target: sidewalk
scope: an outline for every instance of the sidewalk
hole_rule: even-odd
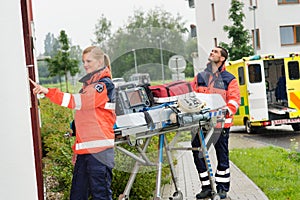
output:
[[[196,200],[195,195],[200,192],[201,186],[196,169],[194,165],[193,159],[191,151],[178,151],[176,158],[178,161],[176,167],[176,174],[178,178],[178,186],[183,194],[183,200]],[[231,187],[228,196],[233,200],[268,200],[265,194],[243,173],[234,163],[230,162],[231,183]],[[261,147],[266,145],[262,143],[261,144],[254,142],[241,136],[236,136],[235,134],[231,134],[230,139],[229,148],[244,147],[244,148],[255,147]],[[175,190],[173,183],[171,185],[167,185],[162,188],[162,199],[169,199],[169,197],[172,197]],[[215,170],[216,163],[215,152],[214,148],[210,148],[209,154],[212,165],[214,170]],[[185,145],[189,145],[188,141]]]

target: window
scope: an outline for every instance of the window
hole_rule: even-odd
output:
[[[260,64],[253,64],[248,66],[249,82],[252,83],[257,83],[262,82],[262,77],[261,68]]]
[[[245,84],[244,69],[243,67],[239,67],[238,70],[239,85],[244,85]]]
[[[292,26],[284,26],[280,27],[280,33],[281,45],[291,45],[295,44],[300,43],[300,25],[294,25]]]
[[[256,45],[257,49],[260,49],[260,39],[259,34],[260,36],[259,31],[259,29],[256,29]],[[255,42],[254,35],[254,30],[252,30],[252,40],[253,42],[252,45],[254,49],[254,40]]]
[[[278,4],[289,4],[300,3],[300,0],[278,0]]]
[[[299,65],[298,61],[292,61],[288,62],[288,67],[289,79],[292,80],[298,80],[300,75],[299,72]]]
[[[197,34],[196,25],[192,24],[190,26],[190,34],[192,38],[198,37],[197,36]]]
[[[211,4],[212,14],[212,21],[215,21],[215,10],[214,3]]]

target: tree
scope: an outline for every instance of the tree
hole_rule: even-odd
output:
[[[56,54],[58,49],[59,49],[59,43],[58,39],[55,38],[54,35],[49,32],[46,36],[46,37],[44,41],[44,56],[50,56],[50,57],[55,55]]]
[[[136,55],[136,59],[138,66],[140,72],[144,71],[147,63],[149,64],[147,69],[152,79],[153,77],[151,73],[158,74],[157,72],[161,72],[161,63],[160,46],[162,47],[163,61],[163,65],[166,66],[170,57],[176,54],[185,55],[185,42],[183,34],[188,32],[188,29],[184,27],[185,23],[182,21],[182,17],[178,14],[175,18],[170,13],[158,8],[157,8],[145,13],[140,10],[134,11],[134,15],[128,18],[128,23],[123,27],[118,29],[107,42],[106,46],[101,46],[111,59],[112,71],[114,77],[126,76],[126,74],[134,72],[135,67],[134,52]],[[171,78],[171,73],[168,68],[164,67],[166,72]],[[153,67],[157,65],[160,69]]]
[[[93,45],[100,45],[100,44],[104,45],[103,43],[108,39],[111,37],[111,21],[110,21],[102,14],[100,18],[101,19],[98,19],[96,26],[95,24],[95,29],[94,33],[96,37],[95,41],[92,41]]]
[[[244,28],[243,24],[243,20],[245,17],[244,13],[242,11],[244,4],[242,1],[236,0],[232,0],[231,3],[231,7],[229,10],[229,18],[233,23],[233,25],[225,25],[223,28],[225,32],[228,32],[228,38],[232,40],[231,44],[227,44],[223,42],[220,43],[220,46],[222,46],[228,50],[230,60],[237,60],[247,56],[253,55],[253,48],[251,44],[250,43],[250,38],[251,40],[250,34],[248,30]]]
[[[68,85],[68,72],[73,76],[80,71],[78,66],[79,62],[77,59],[71,58],[70,57],[70,47],[68,37],[64,30],[63,29],[60,33],[59,40],[58,38],[60,47],[57,52],[54,56],[46,60],[48,62],[49,68],[50,76],[54,76],[58,75],[60,83],[61,85],[61,81],[60,77],[63,76],[65,77],[66,87],[66,91],[69,92]]]
[[[46,36],[44,42],[44,53],[39,55],[37,58],[38,58],[38,67],[39,81],[41,84],[45,84],[50,83],[57,82],[57,77],[49,77],[50,71],[49,73],[47,61],[46,63],[44,59],[48,57],[52,57],[56,54],[59,47],[59,43],[58,39],[54,37],[54,34],[49,32]]]
[[[194,73],[193,60],[191,54],[195,52],[197,52],[197,39],[192,37],[189,37],[185,44],[185,53],[184,57],[187,58],[187,65],[185,70],[184,71],[186,77],[194,77]]]

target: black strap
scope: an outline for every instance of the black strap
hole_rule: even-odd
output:
[[[155,126],[152,118],[148,112],[147,111],[143,111],[144,115],[147,125],[148,128],[153,129],[155,128]]]

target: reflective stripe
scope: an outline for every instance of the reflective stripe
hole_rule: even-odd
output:
[[[228,104],[230,104],[234,105],[237,110],[239,106],[239,105],[236,101],[232,100],[230,100],[229,99]]]
[[[69,104],[71,98],[71,94],[69,93],[64,93],[63,98],[61,105],[62,106],[67,107]]]
[[[115,103],[112,103],[108,102],[106,103],[104,108],[110,110],[114,110],[115,108]]]
[[[109,146],[113,146],[114,144],[114,139],[110,139],[106,140],[100,140],[85,142],[81,143],[77,143],[76,146],[76,150],[80,150],[90,148],[105,147]]]
[[[210,185],[210,181],[208,180],[206,181],[201,181],[201,184],[204,186]]]
[[[202,179],[203,178],[208,176],[208,172],[206,171],[207,172],[199,173],[199,175]]]
[[[223,183],[229,183],[230,182],[230,178],[229,178],[215,177],[216,182]]]
[[[73,94],[74,97],[75,107],[74,109],[76,110],[80,110],[82,105],[81,100],[81,95],[79,94]]]
[[[230,170],[228,169],[224,170],[226,171],[221,171],[217,170],[216,173],[216,174],[221,175],[229,174]]]
[[[229,116],[233,115],[233,114],[232,110],[228,107],[227,108],[228,113],[229,111]]]
[[[225,123],[232,123],[232,118],[226,118],[225,121]]]

